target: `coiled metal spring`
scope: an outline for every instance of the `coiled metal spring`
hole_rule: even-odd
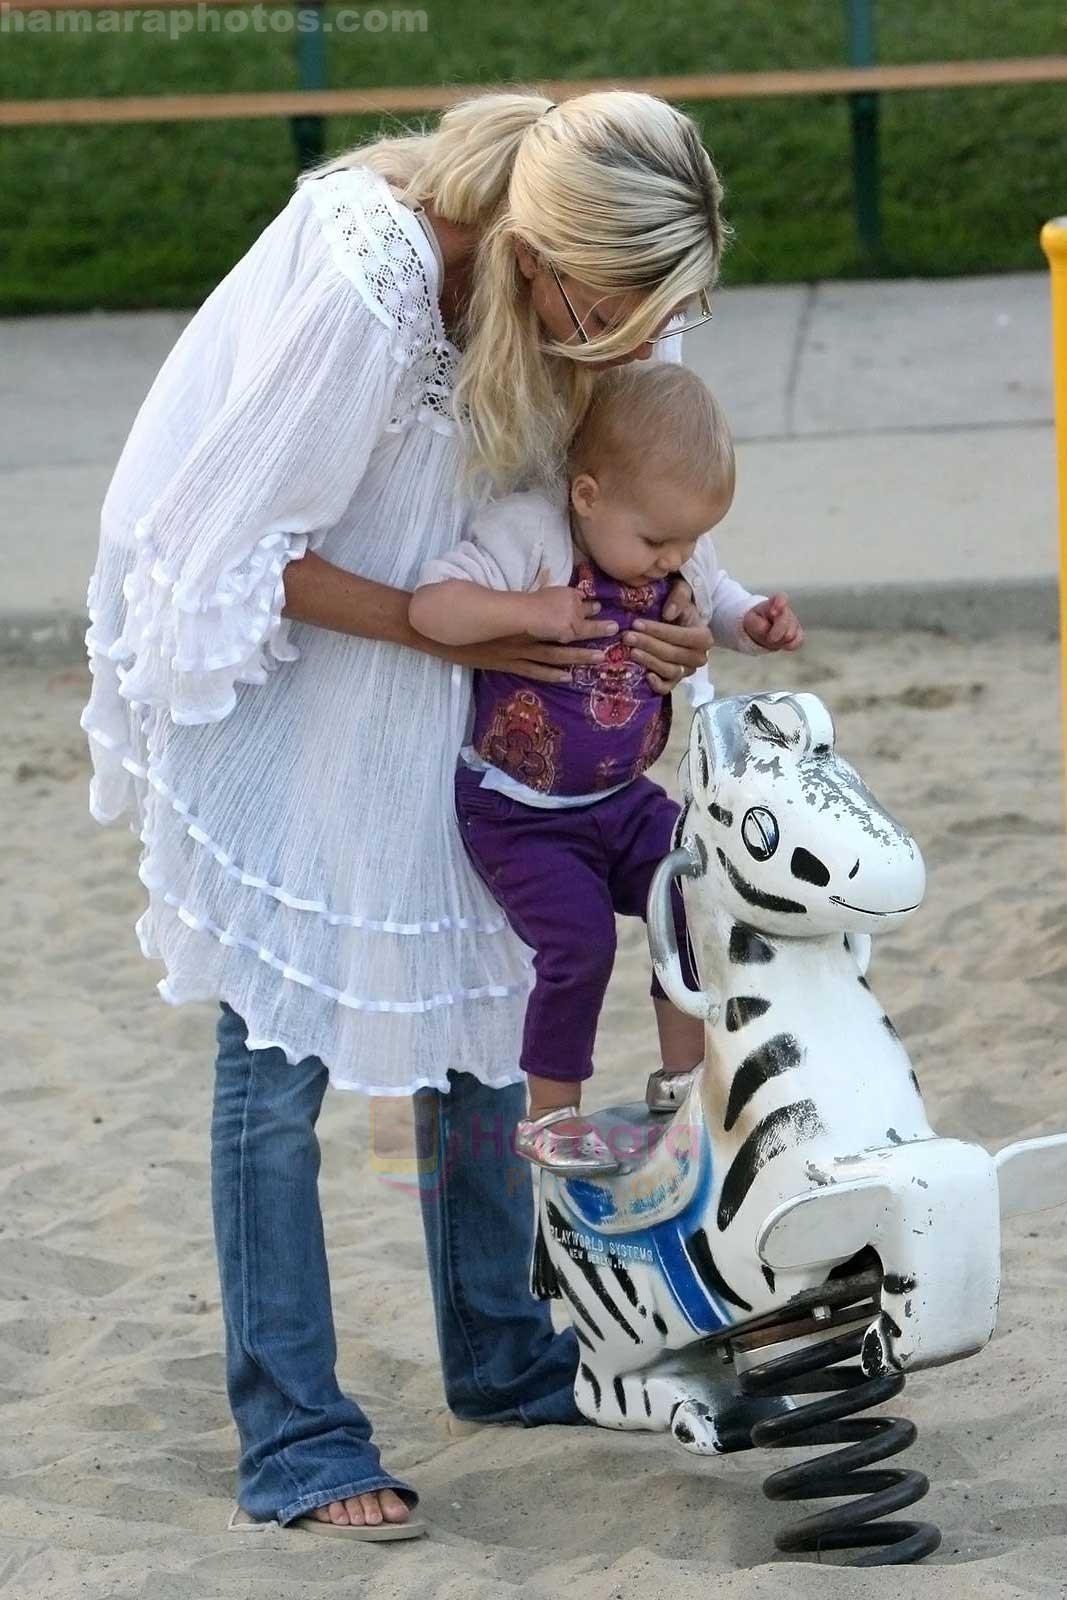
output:
[[[925,1474],[901,1468],[871,1468],[913,1444],[917,1431],[913,1423],[892,1417],[862,1418],[854,1415],[890,1400],[904,1388],[904,1375],[893,1372],[869,1378],[860,1367],[837,1365],[860,1353],[866,1330],[859,1328],[749,1368],[740,1377],[742,1391],[748,1395],[792,1397],[809,1392],[828,1396],[758,1423],[752,1430],[752,1444],[773,1449],[812,1445],[846,1446],[773,1473],[764,1482],[764,1493],[772,1500],[801,1500],[840,1497],[859,1497],[809,1516],[782,1530],[774,1539],[778,1550],[791,1553],[865,1548],[867,1553],[846,1564],[859,1567],[908,1564],[922,1559],[938,1548],[942,1534],[932,1523],[881,1519],[921,1500],[930,1488]]]

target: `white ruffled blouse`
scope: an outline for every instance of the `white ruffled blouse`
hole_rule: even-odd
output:
[[[140,872],[149,903],[136,928],[144,954],[165,964],[161,993],[170,1003],[223,998],[247,1021],[252,1047],[280,1046],[290,1060],[319,1055],[336,1086],[389,1095],[446,1083],[449,1068],[468,1070],[493,1086],[515,1081],[531,960],[467,860],[454,818],[453,773],[468,721],[470,674],[419,652],[282,620],[284,566],[309,550],[368,579],[410,590],[422,566],[460,541],[469,509],[456,490],[460,441],[449,403],[457,355],[445,336],[438,305],[439,264],[417,218],[366,168],[306,181],[187,326],[140,409],[104,502],[99,556],[89,591],[92,694],[82,720],[95,758],[90,809],[102,823],[128,813],[143,845]]]

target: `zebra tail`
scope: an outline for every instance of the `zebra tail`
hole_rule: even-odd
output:
[[[531,1266],[530,1284],[532,1296],[542,1300],[560,1298],[561,1293],[558,1276],[550,1256],[544,1234],[542,1218],[539,1213]]]

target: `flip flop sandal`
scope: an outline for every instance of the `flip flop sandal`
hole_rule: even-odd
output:
[[[428,1531],[425,1521],[414,1517],[403,1523],[385,1523],[373,1525],[336,1524],[305,1516],[297,1518],[285,1525],[286,1529],[295,1529],[315,1534],[347,1538],[363,1542],[387,1542],[411,1539],[424,1536]],[[227,1532],[246,1533],[257,1533],[281,1527],[276,1519],[256,1520],[239,1506],[235,1506],[227,1526]]]

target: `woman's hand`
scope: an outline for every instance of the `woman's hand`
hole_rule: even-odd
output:
[[[712,636],[696,608],[689,585],[679,579],[668,594],[663,613],[664,617],[673,619],[660,622],[640,618],[635,621],[633,630],[622,634],[623,641],[630,649],[631,658],[646,668],[647,681],[660,694],[668,694],[685,678],[705,665],[712,645]]]
[[[537,640],[527,634],[509,637],[467,646],[438,647],[432,652],[460,665],[481,670],[504,672],[549,683],[569,683],[572,679],[571,667],[579,666],[596,666],[605,660],[605,652],[592,648],[552,644]],[[588,635],[597,631],[597,627],[605,633],[616,630],[614,624],[587,624],[584,631]]]

